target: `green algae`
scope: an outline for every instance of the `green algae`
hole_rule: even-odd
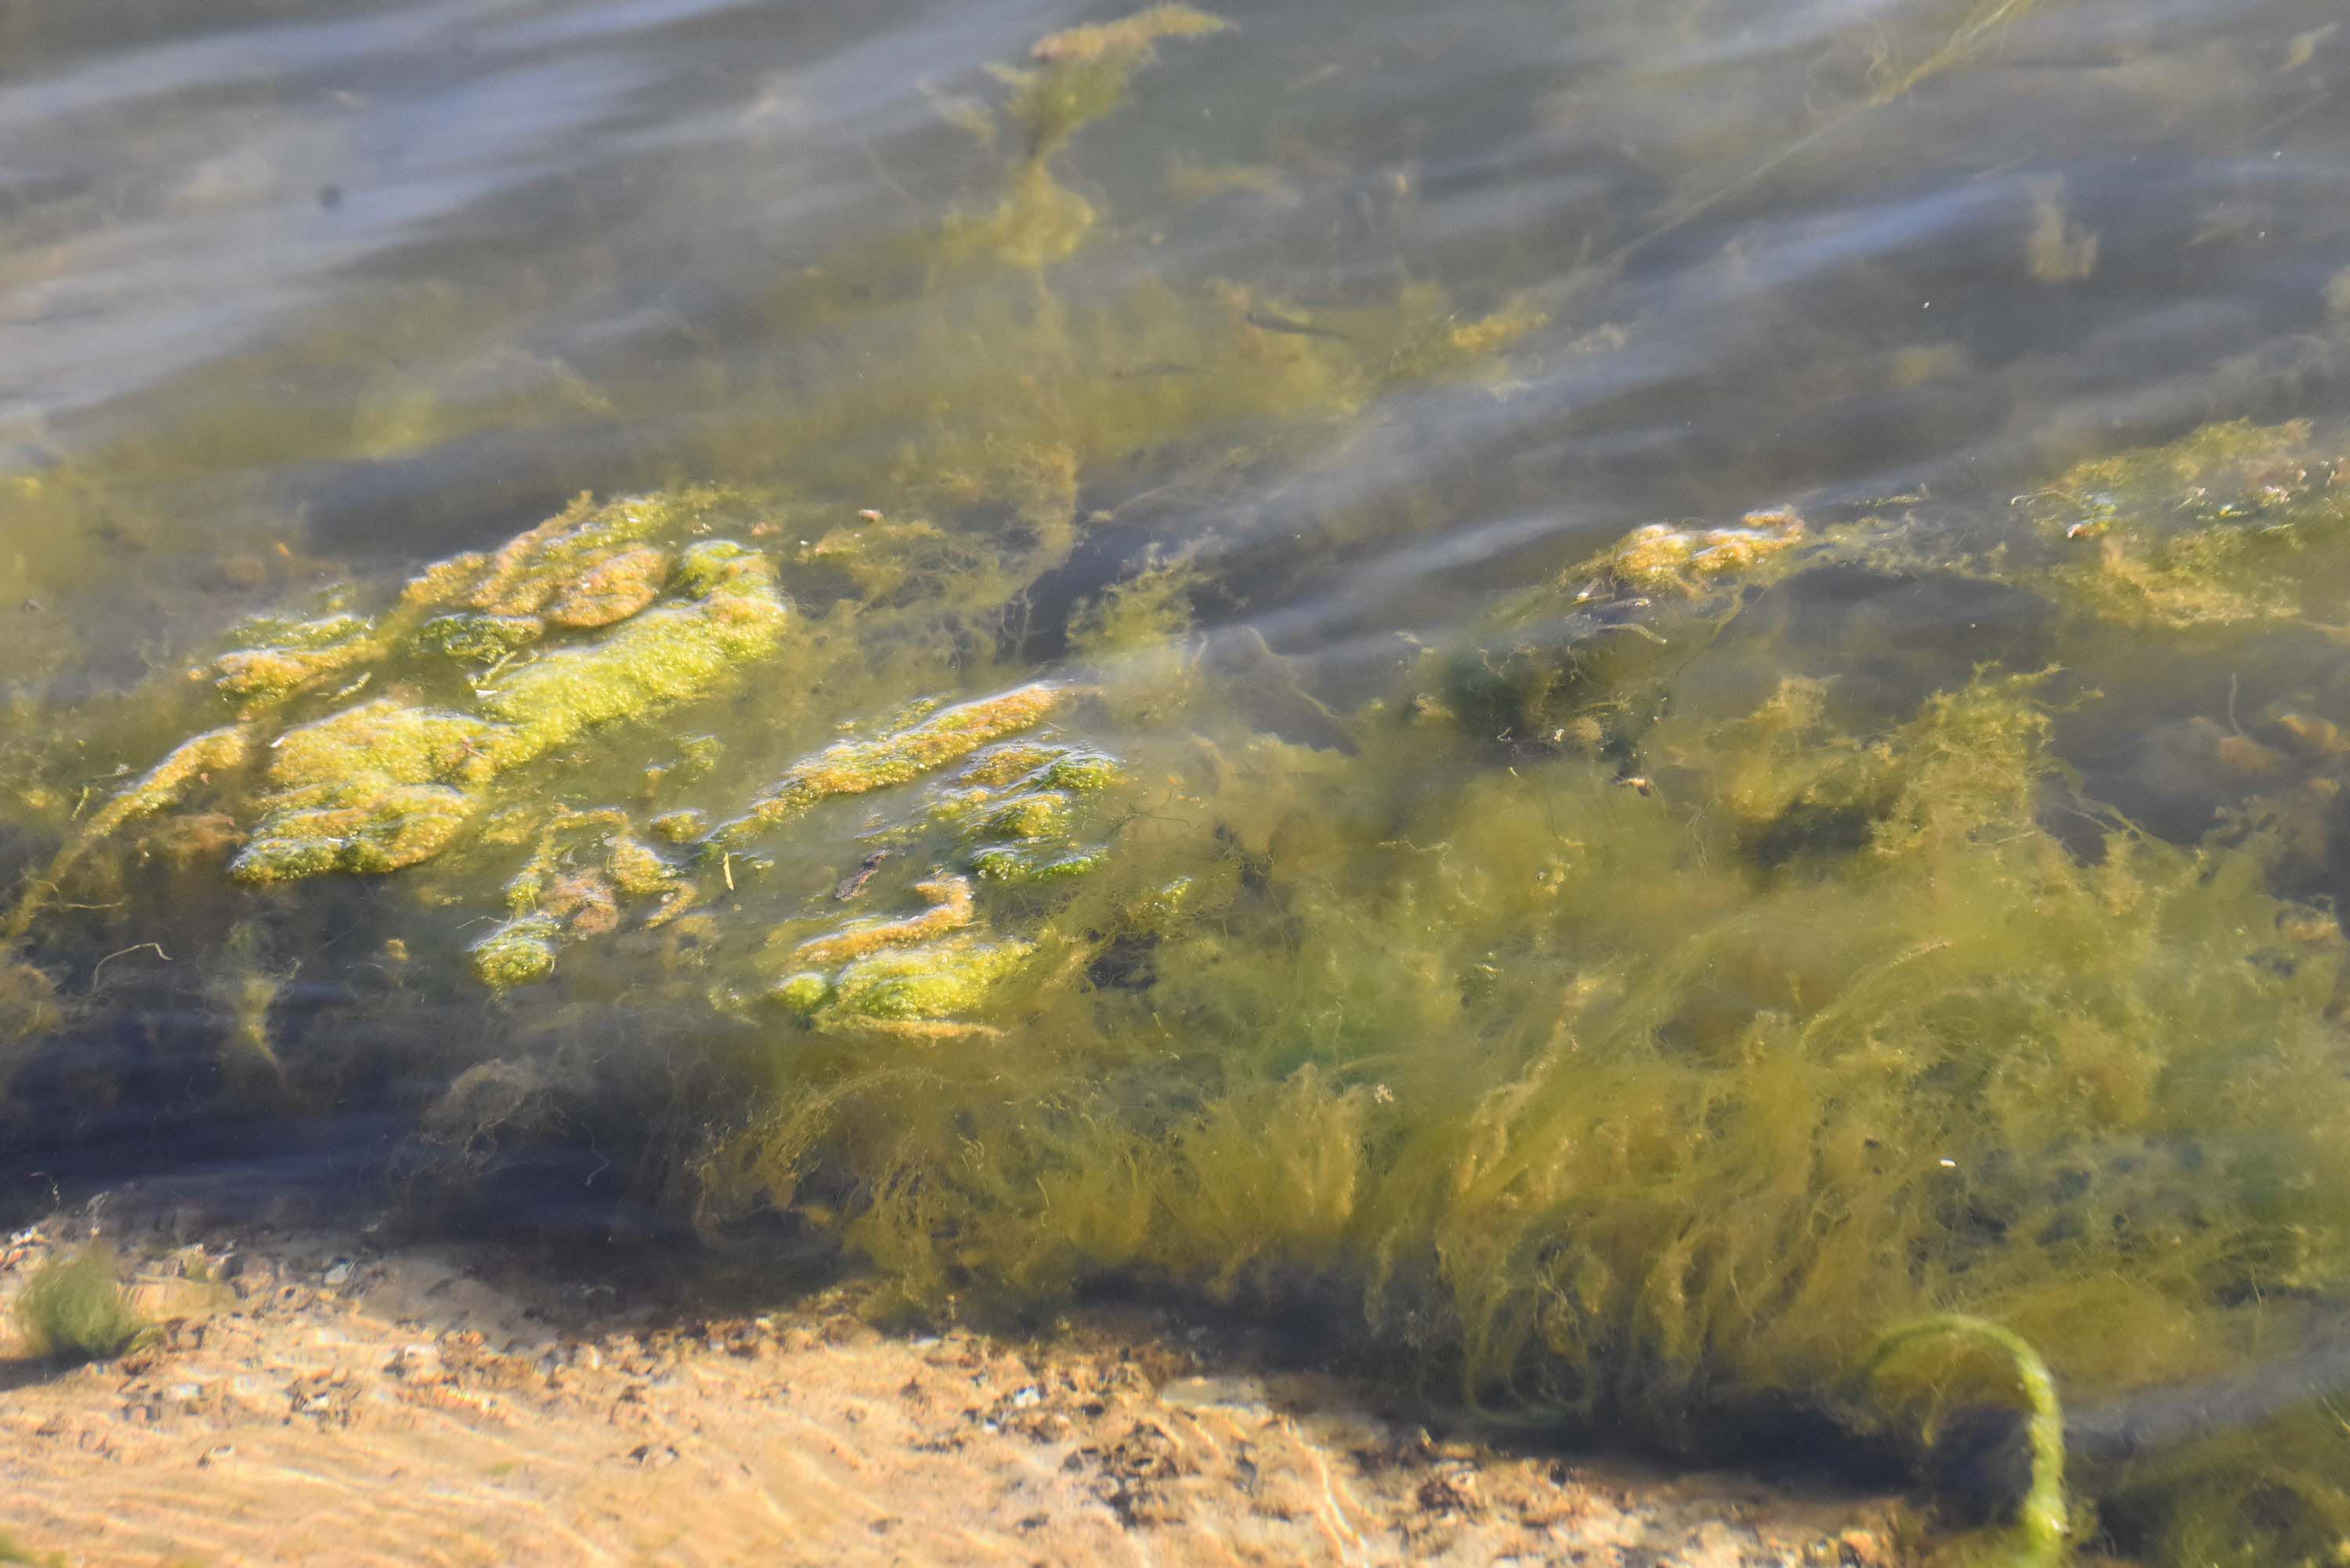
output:
[[[275,743],[253,836],[231,865],[231,874],[246,882],[264,883],[330,873],[382,874],[419,863],[448,846],[478,808],[470,787],[486,782],[493,770],[485,748],[494,727],[471,715],[385,699],[347,710],[283,733]]]
[[[253,823],[237,875],[255,882],[452,861],[442,882],[461,901],[504,854],[503,919],[465,950],[487,986],[628,984],[732,1021],[710,1038],[731,1111],[676,1110],[721,1134],[700,1168],[702,1202],[793,1207],[887,1269],[916,1303],[981,1290],[1031,1300],[1137,1274],[1244,1302],[1337,1293],[1366,1342],[1403,1348],[1484,1409],[1637,1429],[1697,1452],[1731,1440],[1748,1405],[1805,1398],[1865,1428],[1841,1401],[1887,1326],[1957,1312],[1996,1326],[2041,1452],[2002,1540],[2045,1560],[2053,1382],[2078,1401],[2241,1372],[2263,1343],[2306,1334],[2345,1264],[2337,1025],[2345,945],[2337,927],[2269,890],[2293,845],[2258,820],[2210,845],[2169,844],[2101,816],[2094,855],[2052,834],[2044,806],[2066,789],[2052,675],[1985,672],[1874,734],[1843,732],[1829,681],[1788,673],[1742,706],[1708,671],[1754,655],[1721,642],[1750,597],[1841,549],[1837,535],[1769,512],[1728,525],[1641,528],[1498,611],[1471,649],[1438,650],[1337,726],[1355,753],[1269,736],[1185,643],[1182,566],[1148,574],[1078,611],[1089,671],[956,701],[930,696],[824,748],[806,737],[947,679],[947,656],[912,639],[828,706],[806,706],[894,612],[849,597],[812,619],[773,699],[776,737],[731,730],[725,753],[686,767],[672,739],[637,736],[574,807],[524,794],[531,763],[700,699],[782,647],[787,575],[822,561],[617,528],[577,556],[629,583],[660,552],[662,593],[605,627],[558,625],[561,583],[534,575],[563,532],[421,577],[373,627],[391,672],[381,695],[350,703],[314,685],[186,745],[100,808],[93,844],[213,792]],[[515,611],[545,623],[516,651],[386,634],[394,618]],[[2070,1479],[2100,1505],[2145,1510],[2153,1460]],[[2220,1528],[2154,1510],[2146,1540],[2210,1541]],[[274,971],[253,964],[233,984],[264,1030]],[[2115,504],[2113,534],[2176,499],[2159,486]],[[623,943],[593,967],[560,960],[588,940]],[[2312,756],[2335,754],[2313,712],[2299,715]],[[2303,1517],[2331,1517],[2321,1466]],[[1950,1407],[1904,1417],[1928,1441]],[[1947,1354],[1904,1339],[1900,1368]]]
[[[1075,26],[1043,37],[1031,49],[1034,70],[1006,70],[1001,74],[1016,93],[1006,112],[1029,132],[1031,155],[1041,159],[1061,150],[1078,129],[1115,109],[1122,101],[1132,72],[1153,57],[1157,44],[1169,39],[1203,36],[1223,30],[1230,24],[1187,5],[1164,3],[1112,22]]]
[[[2075,465],[2045,490],[2020,498],[2045,535],[2069,547],[2059,566],[2068,597],[2108,620],[2178,630],[2265,623],[2337,624],[2339,577],[2328,568],[2350,522],[2350,493],[2343,455],[2316,442],[2305,421],[2267,426],[2240,421],[2209,426],[2177,442],[2120,453]]]
[[[744,547],[680,546],[666,597],[592,634],[553,627],[536,661],[213,733],[114,797],[108,834],[210,788],[261,807],[244,855],[328,854],[323,868],[380,869],[455,823],[456,888],[506,852],[503,922],[470,942],[474,976],[499,992],[600,970],[733,1023],[709,1036],[730,1114],[691,1100],[677,1114],[722,1131],[700,1168],[700,1202],[793,1207],[881,1265],[914,1303],[978,1291],[1032,1300],[1135,1275],[1245,1302],[1338,1293],[1366,1343],[1403,1349],[1485,1410],[1636,1429],[1693,1452],[1732,1440],[1746,1408],[1792,1397],[1865,1428],[1896,1406],[1922,1441],[2009,1368],[2036,1444],[2030,1486],[1984,1546],[2039,1563],[2068,1527],[2051,1486],[2144,1511],[2151,1464],[2066,1476],[2045,1439],[2056,1379],[2074,1403],[2242,1373],[2264,1344],[2307,1334],[2350,1260],[2338,1029],[2346,947],[2337,926],[2270,891],[2293,845],[2256,821],[2211,844],[2170,844],[2100,815],[2094,854],[2052,832],[2045,805],[2073,786],[2058,755],[2055,676],[1984,671],[1875,734],[1843,732],[1828,680],[1713,681],[1754,651],[1722,642],[1754,586],[1787,581],[1840,544],[1772,513],[1729,526],[1641,529],[1498,612],[1474,652],[1440,651],[1339,724],[1353,753],[1269,736],[1173,634],[1180,597],[1129,590],[1159,637],[1128,636],[1097,670],[952,701],[931,696],[774,769],[815,725],[788,720],[773,743],[744,732],[704,768],[619,768],[637,805],[495,804],[530,761],[709,690],[780,636],[782,575]],[[1886,1328],[1956,1313],[1988,1324],[2006,1360],[1907,1403],[1880,1397],[1952,1352]],[[1498,648],[1552,683],[1513,698],[1529,724],[1501,757],[1463,664],[1490,672]],[[551,665],[560,686],[624,693],[528,707],[513,695]],[[2216,1529],[2156,1510],[2145,1539],[2209,1540]],[[637,942],[576,973],[559,954],[585,940]],[[2337,754],[2318,715],[2298,715],[2312,756]],[[860,701],[922,665],[913,654],[858,689]],[[1857,1376],[1880,1396],[1857,1415],[1842,1401]],[[2331,1517],[2321,1468],[2304,1517]]]
[[[985,882],[1037,885],[1082,877],[1104,865],[1104,852],[1098,851],[1041,855],[1031,851],[994,846],[975,853],[969,861],[973,874]]]
[[[1066,691],[1028,688],[944,709],[927,700],[897,715],[899,723],[871,742],[843,742],[790,771],[785,788],[825,791],[805,801],[890,791],[897,821],[867,827],[862,841],[882,846],[833,891],[833,902],[860,897],[867,882],[891,859],[933,868],[906,889],[925,907],[915,913],[785,922],[770,934],[766,946],[784,954],[785,972],[765,992],[785,1011],[827,1031],[859,1029],[930,1041],[992,1036],[998,1031],[986,1018],[1039,947],[1064,942],[1035,908],[997,909],[993,903],[1008,890],[1042,888],[1083,875],[1106,864],[1107,849],[1075,842],[1107,803],[1035,787],[1066,769],[1100,794],[1121,776],[1117,760],[1099,751],[1028,739],[995,740],[1004,730],[1035,726],[1068,698]],[[970,760],[951,776],[916,794],[904,788],[964,757]],[[1024,933],[1007,934],[1006,919],[1025,919]]]
[[[947,1020],[978,1011],[993,987],[1033,952],[1030,945],[1017,941],[983,942],[964,935],[902,950],[876,951],[852,961],[833,980],[830,1001],[846,1014],[863,1020],[912,1023]]]
[[[475,973],[486,986],[504,989],[541,981],[554,971],[559,949],[558,938],[561,929],[555,917],[530,912],[501,925],[473,946],[470,955]]]
[[[483,711],[512,726],[493,746],[502,763],[516,766],[574,741],[591,729],[625,718],[650,713],[698,696],[743,666],[774,651],[787,615],[771,560],[722,541],[695,545],[681,564],[677,583],[689,598],[662,605],[626,621],[600,639],[564,648],[507,673],[482,695]]]
[[[443,851],[479,813],[489,783],[605,723],[654,712],[691,698],[774,649],[786,615],[772,563],[738,546],[715,541],[693,545],[678,566],[674,586],[684,596],[632,616],[598,639],[560,647],[474,691],[478,713],[423,707],[394,697],[361,704],[283,732],[273,743],[253,837],[230,868],[243,881],[271,882],[335,871],[377,875],[416,864]],[[504,568],[494,568],[499,594],[556,592],[543,578],[517,587]],[[612,514],[633,520],[651,508],[622,508]]]
[[[328,675],[337,674],[373,657],[377,649],[376,627],[369,619],[346,613],[306,620],[265,619],[239,628],[239,640],[244,645],[220,657],[213,666],[220,690],[240,697],[283,698]]]
[[[714,831],[711,841],[723,846],[743,842],[824,802],[905,784],[968,756],[991,742],[1028,729],[1042,722],[1065,695],[1059,687],[1040,683],[951,709],[865,742],[842,742],[797,764],[754,801],[746,814]]]
[[[68,1257],[52,1260],[36,1272],[17,1296],[13,1311],[25,1345],[34,1357],[76,1363],[108,1359],[126,1352],[152,1330],[128,1300],[120,1283],[118,1261],[110,1249],[93,1242]]]
[[[1492,1412],[1720,1452],[1756,1408],[1793,1400],[1872,1432],[1902,1374],[1962,1358],[1902,1419],[1928,1440],[1954,1399],[1988,1398],[2029,1417],[2035,1461],[2011,1528],[2036,1561],[2064,1534],[2054,1384],[2091,1402],[2256,1368],[2266,1347],[2315,1334],[2345,1268],[2340,930],[2325,909],[2276,896],[2279,869],[2324,849],[2259,811],[2209,844],[2165,842],[2076,797],[2059,731],[2078,693],[2039,670],[1984,672],[1856,734],[1830,681],[1721,642],[1751,601],[1840,548],[1785,511],[1639,528],[1412,665],[1394,691],[1321,719],[1344,748],[1272,734],[1203,660],[1188,613],[1203,569],[1181,555],[1097,593],[1069,628],[1077,671],[1035,683],[998,648],[1018,595],[1149,475],[1189,496],[1372,419],[1386,391],[1438,379],[1499,381],[1547,313],[1528,297],[1471,315],[1427,283],[1343,307],[1252,288],[1089,287],[1054,270],[1107,228],[1049,164],[1079,125],[1113,109],[1157,40],[1208,31],[1207,18],[1169,6],[1133,25],[1059,34],[1007,86],[1023,147],[999,197],[874,257],[777,287],[773,311],[810,329],[813,400],[752,386],[689,460],[729,474],[779,451],[806,480],[754,502],[696,491],[576,506],[505,545],[433,566],[371,615],[324,606],[243,629],[212,677],[239,712],[104,803],[63,870],[98,875],[93,850],[213,791],[252,831],[238,874],[253,884],[395,869],[411,935],[461,930],[474,979],[544,1013],[542,1062],[498,1064],[502,1128],[583,1106],[695,1167],[697,1203],[783,1207],[879,1264],[913,1304],[988,1294],[1031,1304],[1112,1280],[1326,1310],[1336,1326]],[[2077,471],[2025,505],[2057,570],[1985,564],[2060,600],[2079,651],[2101,623],[2173,630],[2320,621],[2332,502],[2283,466],[2300,441],[2237,429],[2192,453]],[[2324,1414],[2295,1407],[2221,1451],[2188,1446],[2077,1483],[2167,1563],[2202,1563],[2262,1536],[2313,1560],[2345,1515]],[[617,1094],[588,1026],[598,1002],[661,1016],[667,1061],[653,1096]],[[694,704],[729,744],[702,758],[629,722]],[[21,1033],[54,1027],[55,986],[10,957],[23,995]],[[2289,1532],[2241,1499],[2262,1483],[2292,1493]],[[488,1092],[475,1067],[446,1116]]]
[[[2344,948],[2337,930],[2294,932],[2263,884],[2265,851],[2170,846],[2116,825],[2086,863],[2041,824],[2055,768],[2045,675],[1987,678],[1938,697],[1898,732],[1862,741],[1835,734],[1815,684],[1793,681],[1750,712],[1671,715],[1642,733],[1652,789],[1627,789],[1618,767],[1564,750],[1428,794],[1378,781],[1428,776],[1426,724],[1363,729],[1360,762],[1236,736],[1205,753],[1121,756],[1137,774],[1173,768],[1211,809],[1185,831],[1160,817],[1130,821],[1088,897],[1052,928],[1147,944],[1150,985],[1031,994],[968,1071],[939,1057],[917,1084],[879,1065],[805,1057],[733,1161],[783,1200],[846,1161],[863,1197],[842,1216],[848,1238],[920,1294],[992,1282],[1024,1295],[1129,1271],[1263,1300],[1304,1272],[1357,1282],[1371,1335],[1451,1354],[1467,1393],[1485,1407],[1634,1421],[1660,1439],[1704,1449],[1739,1400],[1840,1386],[1869,1363],[1879,1327],[1960,1310],[1997,1324],[2036,1434],[2031,1494],[1984,1549],[2048,1562],[2065,1534],[2049,1377],[2090,1396],[2225,1372],[2267,1334],[2293,1334],[2332,1268],[2350,1178],[2333,1151],[2344,1099],[2328,1087]],[[1769,848],[1774,827],[1830,813],[1851,822],[1796,860]],[[1048,1086],[1042,1114],[991,1115],[981,1075]],[[1165,880],[1168,855],[1223,866],[1208,887]],[[805,1011],[829,1004],[831,981],[804,974],[784,982]],[[951,1125],[908,1096],[959,1106]]]
[[[2010,1525],[1964,1551],[1963,1560],[2007,1568],[2052,1568],[2063,1560],[2070,1539],[2070,1518],[2064,1492],[2065,1442],[2063,1413],[2054,1379],[2036,1350],[2019,1335],[1979,1318],[1944,1314],[1890,1330],[1867,1355],[1857,1379],[1873,1396],[1924,1347],[1968,1344],[1989,1350],[2015,1383],[2015,1400],[2024,1414],[2030,1477]],[[1930,1447],[1950,1412],[1952,1385],[1937,1379],[1919,1389],[1926,1409],[1914,1422]]]

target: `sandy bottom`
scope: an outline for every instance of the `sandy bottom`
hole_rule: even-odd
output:
[[[128,1261],[140,1303],[164,1325],[154,1344],[119,1361],[57,1373],[20,1361],[0,1363],[0,1520],[19,1559],[94,1564],[1064,1564],[1545,1563],[1590,1568],[1873,1568],[1904,1560],[1889,1501],[1791,1491],[1725,1473],[1680,1476],[1493,1449],[1374,1417],[1361,1391],[1331,1378],[1274,1373],[1228,1334],[1145,1310],[1087,1313],[1029,1342],[962,1329],[905,1336],[868,1327],[845,1289],[744,1316],[684,1316],[659,1280],[557,1285],[500,1249],[370,1244],[369,1235],[291,1217],[226,1219],[125,1189],[95,1206],[97,1227]],[[16,1234],[0,1247],[0,1297],[11,1296],[44,1259],[92,1229],[87,1209]]]

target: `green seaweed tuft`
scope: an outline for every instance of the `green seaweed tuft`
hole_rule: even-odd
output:
[[[151,1331],[148,1323],[129,1303],[119,1281],[119,1263],[109,1248],[92,1242],[66,1258],[54,1259],[35,1272],[16,1298],[13,1310],[24,1345],[34,1357],[72,1363],[109,1359],[129,1350]]]

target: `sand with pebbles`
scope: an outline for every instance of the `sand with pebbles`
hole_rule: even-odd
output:
[[[17,1360],[0,1364],[0,1522],[25,1557],[81,1564],[1572,1564],[1578,1568],[1739,1568],[1888,1564],[1900,1559],[1892,1503],[1716,1474],[1678,1476],[1487,1447],[1374,1416],[1361,1389],[1330,1377],[1275,1371],[1236,1334],[1141,1308],[1086,1312],[1024,1341],[974,1331],[887,1334],[864,1321],[853,1287],[785,1297],[773,1310],[694,1314],[658,1266],[588,1285],[558,1284],[504,1247],[374,1242],[367,1231],[295,1219],[212,1216],[131,1191],[109,1193],[94,1216],[161,1331],[125,1358],[63,1372]],[[88,1207],[16,1233],[0,1254],[0,1298],[93,1223]]]

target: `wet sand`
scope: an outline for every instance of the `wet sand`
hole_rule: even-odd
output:
[[[1490,1448],[1376,1417],[1365,1391],[1336,1378],[1280,1372],[1230,1332],[1149,1309],[1088,1310],[1027,1341],[962,1328],[893,1334],[866,1322],[854,1286],[802,1295],[773,1312],[685,1316],[658,1272],[615,1283],[561,1285],[500,1246],[392,1244],[291,1215],[224,1217],[120,1190],[95,1206],[96,1227],[122,1254],[140,1305],[162,1326],[151,1344],[117,1361],[60,1372],[16,1359],[0,1362],[0,1526],[25,1557],[78,1564],[1571,1564],[1577,1568],[1877,1568],[1907,1560],[1895,1501]],[[0,1251],[0,1298],[11,1298],[43,1260],[91,1230],[88,1207],[16,1232]]]

